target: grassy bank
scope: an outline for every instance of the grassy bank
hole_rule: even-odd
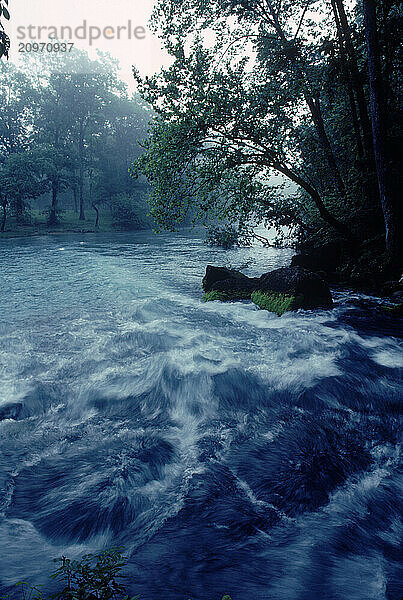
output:
[[[55,226],[49,226],[48,222],[48,212],[39,210],[30,210],[30,221],[25,224],[18,224],[13,216],[7,217],[6,227],[4,232],[0,233],[0,239],[25,236],[65,233],[69,232],[78,233],[115,232],[120,230],[114,225],[112,217],[109,210],[100,210],[99,226],[95,229],[95,215],[94,211],[88,211],[85,220],[79,220],[79,215],[73,211],[69,210],[63,211],[59,218],[59,224]]]

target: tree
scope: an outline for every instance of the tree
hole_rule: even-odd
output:
[[[368,62],[370,97],[370,108],[377,177],[385,225],[386,237],[386,246],[392,266],[397,267],[396,262],[401,255],[402,248],[401,229],[401,220],[398,207],[398,200],[392,185],[390,159],[387,155],[387,129],[386,104],[384,91],[385,85],[382,73],[378,30],[377,23],[376,4],[375,0],[363,0],[363,5]]]
[[[28,76],[21,72],[16,66],[11,63],[0,63],[0,155],[8,155],[16,152],[20,152],[28,148],[32,134],[34,123],[34,111],[32,109],[35,104],[35,93]]]
[[[51,202],[48,223],[53,226],[58,225],[58,197],[59,193],[71,187],[72,183],[73,172],[75,167],[76,158],[73,152],[65,147],[43,146],[37,148],[35,155],[38,162],[37,167],[46,182],[47,187],[51,192]]]
[[[85,218],[85,205],[98,207],[111,201],[115,194],[130,193],[138,186],[129,175],[128,169],[132,161],[141,151],[138,141],[146,132],[150,111],[139,97],[128,98],[126,85],[117,77],[117,62],[106,55],[100,55],[96,61],[90,60],[86,52],[74,51],[67,57],[27,55],[24,72],[10,63],[4,64],[2,70],[3,84],[0,88],[0,148],[0,163],[10,154],[36,149],[41,156],[42,174],[46,180],[50,194],[49,221],[51,225],[57,225],[59,198],[60,194],[68,189],[72,190],[75,202],[81,213],[81,219]]]
[[[52,56],[40,59],[36,56],[26,58],[27,66],[32,73],[35,87],[39,97],[37,105],[38,114],[36,122],[37,126],[37,139],[46,144],[51,144],[62,151],[69,146],[73,147],[77,156],[75,175],[71,179],[71,185],[75,195],[77,192],[81,220],[85,220],[85,201],[84,197],[87,171],[90,167],[89,154],[92,137],[98,135],[107,125],[107,109],[118,97],[126,97],[126,85],[117,77],[118,63],[108,55],[99,53],[97,60],[91,60],[85,51],[76,50],[67,57],[60,55],[56,59]]]
[[[233,54],[217,65],[216,55],[220,56],[228,41],[211,50],[198,43],[189,57],[185,58],[180,42],[173,66],[159,77],[142,81],[138,78],[141,90],[160,116],[156,122],[150,140],[145,144],[147,152],[137,164],[138,170],[144,173],[154,186],[153,196],[154,214],[159,220],[173,208],[173,221],[179,222],[190,205],[180,207],[181,198],[196,199],[200,208],[211,210],[220,195],[224,204],[218,212],[226,211],[226,216],[241,214],[244,222],[246,213],[250,216],[255,212],[261,214],[264,207],[271,208],[270,193],[262,183],[274,169],[301,187],[315,204],[321,217],[343,236],[351,237],[348,227],[327,208],[318,189],[304,173],[298,149],[291,154],[291,146],[296,140],[292,111],[297,103],[289,91],[266,75],[262,78],[262,70],[250,70],[249,59],[243,58],[236,62]],[[275,54],[265,68],[278,75],[282,55]],[[265,54],[279,46],[276,38],[266,41]],[[229,188],[234,177],[239,181],[236,196]],[[167,198],[174,198],[178,202],[177,206]],[[282,78],[286,83],[286,73],[281,73]],[[260,193],[253,198],[251,191]],[[270,41],[275,45],[268,47]]]
[[[139,96],[129,98],[126,85],[118,78],[118,62],[106,55],[100,54],[96,60],[91,60],[84,51],[74,50],[69,56],[33,53],[22,56],[25,66],[20,68],[10,62],[0,63],[0,167],[4,167],[2,180],[8,189],[0,188],[1,212],[0,225],[5,223],[9,210],[21,222],[28,219],[30,210],[38,209],[43,210],[45,201],[49,204],[49,225],[58,225],[60,212],[69,200],[66,191],[71,190],[82,220],[85,216],[86,206],[90,206],[97,212],[101,206],[111,205],[115,196],[121,194],[135,195],[143,186],[129,177],[128,168],[141,151],[138,140],[145,136],[151,111]],[[15,189],[11,190],[10,156],[18,154],[18,170],[23,167],[23,153],[26,153],[26,187],[33,191],[31,195],[26,191],[18,195]],[[20,190],[23,183],[23,170],[17,177]],[[44,194],[44,198],[34,188],[36,183],[40,184],[39,188]],[[34,154],[37,162],[36,166],[30,162]]]
[[[96,171],[96,176],[94,184],[98,194],[106,201],[110,201],[114,195],[124,193],[130,194],[135,190],[136,184],[129,174],[129,168],[132,162],[141,152],[139,140],[145,137],[150,116],[150,110],[138,96],[130,98],[114,95],[103,113],[105,119],[101,128],[93,129],[89,138],[87,153],[89,166]]]
[[[363,31],[358,19],[351,24],[342,0],[332,0],[330,6],[323,2],[308,0],[277,4],[269,0],[161,0],[156,6],[153,21],[174,62],[157,76],[143,79],[135,72],[141,94],[154,108],[157,114],[143,157],[135,163],[134,174],[144,173],[153,186],[152,198],[153,213],[162,227],[174,228],[187,212],[202,220],[214,214],[245,228],[262,219],[271,224],[289,222],[306,238],[341,237],[351,241],[351,251],[357,251],[360,241],[376,236],[381,232],[378,215],[381,209],[374,182],[375,175],[373,146],[369,126]],[[299,193],[279,200],[270,189],[270,176],[275,171],[299,186]],[[388,69],[390,81],[394,81],[397,63],[393,54]]]
[[[80,70],[85,72],[64,74],[65,84],[68,88],[68,101],[75,124],[73,134],[78,151],[79,164],[78,171],[78,188],[80,212],[80,220],[85,220],[84,205],[84,177],[87,167],[87,159],[88,137],[93,126],[100,128],[105,122],[104,110],[108,106],[115,94],[125,94],[125,87],[118,79],[116,74],[117,64],[104,56],[102,62],[92,62],[85,56],[80,56]]]
[[[8,201],[7,196],[3,195],[0,195],[0,200],[3,212],[2,215],[0,230],[2,232],[6,231],[5,230],[7,215],[7,211]],[[1,177],[1,170],[0,172],[0,179]]]
[[[25,213],[27,205],[27,200],[37,197],[44,193],[48,188],[48,184],[43,174],[43,159],[37,151],[33,150],[28,152],[10,154],[0,167],[0,185],[3,209],[3,224],[5,227],[6,212],[7,206],[11,206],[11,208],[15,214],[18,223],[24,223],[26,219]]]

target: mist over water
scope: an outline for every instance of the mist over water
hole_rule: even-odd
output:
[[[279,318],[248,303],[203,303],[200,285],[206,264],[228,265],[254,276],[288,264],[293,251],[253,247],[228,251],[210,248],[186,233],[158,237],[150,233],[103,235],[65,235],[0,241],[0,590],[22,580],[45,585],[54,558],[64,554],[73,558],[120,544],[130,558],[131,591],[145,600],[219,600],[225,592],[235,600],[399,600],[402,593],[399,547],[402,534],[402,474],[399,468],[399,413],[403,359],[398,319],[378,310],[379,300],[346,291],[334,292],[335,309],[288,313]]]

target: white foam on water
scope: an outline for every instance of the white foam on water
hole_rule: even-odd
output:
[[[227,501],[246,502],[247,515],[266,508],[278,513],[280,524],[265,531],[260,527],[224,548],[224,538],[217,538],[217,562],[239,555],[253,563],[264,559],[259,578],[250,570],[250,590],[268,590],[274,600],[300,600],[312,584],[317,600],[325,588],[331,600],[342,600],[343,584],[349,600],[377,600],[385,596],[386,569],[378,550],[354,552],[340,560],[330,544],[341,528],[366,518],[369,498],[393,476],[397,458],[395,446],[377,440],[389,426],[393,432],[394,416],[380,414],[379,398],[396,397],[398,385],[392,371],[403,364],[398,338],[358,331],[341,319],[346,311],[358,312],[346,304],[351,295],[341,294],[335,309],[289,313],[279,317],[246,302],[204,303],[198,287],[205,263],[224,261],[224,254],[191,240],[186,248],[182,241],[137,243],[119,238],[111,244],[88,240],[58,248],[10,250],[5,266],[13,301],[8,322],[2,324],[0,405],[20,401],[25,411],[23,419],[0,421],[0,443],[7,459],[0,458],[0,472],[8,489],[4,494],[6,517],[0,525],[0,552],[8,551],[7,569],[1,566],[0,577],[6,584],[27,576],[40,578],[54,556],[65,554],[74,557],[121,542],[136,555],[157,539],[163,548],[165,523],[173,527],[187,503],[195,478],[210,480],[212,465],[220,473],[233,473],[236,484],[228,489]],[[327,424],[335,417],[340,437],[351,431],[359,438],[364,425],[373,462],[365,472],[353,475],[330,493],[326,505],[292,518],[265,499],[231,465],[232,456],[244,451],[251,459],[250,470],[255,468],[254,443],[274,444],[298,432],[298,424],[314,424],[316,419]],[[76,517],[67,507],[94,501],[94,511],[112,508],[122,499],[134,514],[122,532],[112,533],[111,524],[96,521],[86,541],[69,540],[66,527],[58,540],[57,523]],[[8,518],[15,498],[24,493],[52,468],[55,475],[54,484],[43,490],[36,488],[35,511],[28,519]],[[198,534],[192,531],[191,549],[200,562],[187,566],[201,581],[207,581],[203,560],[216,548],[197,547]],[[250,275],[265,270],[267,254],[249,249],[230,252],[231,262],[256,259]],[[180,582],[181,533],[167,540],[173,579]],[[375,533],[395,545],[401,524],[395,517],[388,527]],[[293,406],[308,391],[320,407],[315,415],[309,403]],[[315,569],[320,569],[318,556],[326,559],[324,581],[315,581]],[[48,517],[57,525],[47,536],[39,530]],[[356,394],[368,399],[362,412],[354,403]],[[232,534],[230,527],[217,520],[217,532]],[[198,523],[202,539],[211,523]],[[285,456],[284,469],[295,460]],[[272,266],[278,266],[279,254],[275,253]],[[166,588],[167,599],[172,600],[171,589]],[[218,577],[211,560],[212,577]],[[368,581],[367,591],[359,582]]]

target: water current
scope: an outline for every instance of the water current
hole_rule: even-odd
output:
[[[256,247],[230,250],[212,249],[188,232],[160,236],[145,232],[96,236],[80,234],[0,240],[0,589],[6,591],[20,579],[45,585],[55,557],[65,554],[72,558],[120,545],[129,557],[130,591],[145,600],[220,600],[224,592],[236,600],[399,600],[402,595],[399,546],[402,533],[402,473],[399,469],[399,403],[401,399],[403,358],[399,320],[383,311],[380,300],[347,290],[333,290],[335,309],[288,313],[279,318],[246,302],[204,304],[200,285],[206,264],[230,265],[252,276],[288,264],[293,251]]]

